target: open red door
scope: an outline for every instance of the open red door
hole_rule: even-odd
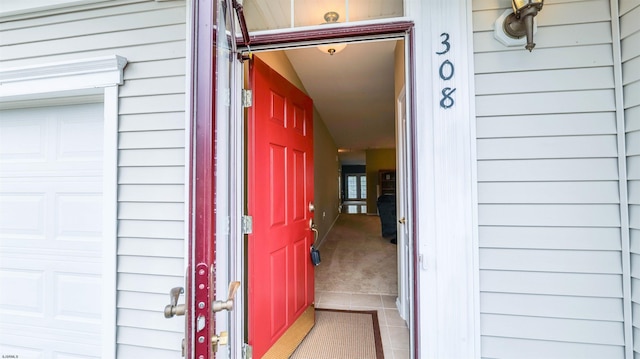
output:
[[[255,56],[250,65],[249,81],[253,92],[254,102],[248,113],[248,186],[247,191],[248,213],[253,219],[253,230],[248,239],[248,340],[253,350],[253,358],[287,357],[313,326],[315,315],[313,307],[314,299],[314,272],[310,257],[310,249],[315,237],[311,227],[313,222],[313,105],[311,99]]]

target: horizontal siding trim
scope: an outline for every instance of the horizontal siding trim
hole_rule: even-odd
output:
[[[632,157],[628,157],[627,160],[627,179],[630,180],[640,180],[640,156],[634,156]]]
[[[179,276],[168,276],[152,275],[132,273],[118,273],[117,280],[117,287],[118,291],[140,292],[162,294],[166,296],[168,292],[167,285],[169,289],[173,287],[184,287],[184,272]]]
[[[477,156],[478,160],[494,159],[539,159],[562,158],[590,158],[617,157],[617,139],[615,135],[594,135],[590,136],[565,136],[543,137],[477,139]]]
[[[620,251],[592,251],[527,249],[494,249],[480,248],[479,253],[479,269],[543,272],[597,273],[606,274],[622,274],[622,269],[620,261]]]
[[[164,130],[162,131],[146,131],[124,132],[119,132],[119,141],[118,145],[119,149],[153,149],[166,148],[185,148],[185,130]]]
[[[571,1],[569,2],[545,2],[544,9],[536,18],[539,28],[556,25],[563,25],[583,23],[591,23],[610,20],[610,11],[608,3],[603,1],[585,1],[577,2]],[[477,11],[473,11],[473,31],[492,31],[495,20],[509,7],[510,3],[502,1],[502,6],[494,9],[492,5],[491,10]],[[563,15],[571,12],[572,16],[570,19]]]
[[[134,46],[126,47],[104,48],[98,48],[94,50],[83,52],[83,57],[90,58],[94,57],[109,56],[116,53],[120,56],[127,58],[129,64],[136,62],[154,61],[166,59],[184,58],[184,53],[186,45],[184,40],[170,42],[146,44],[141,44]],[[34,65],[38,65],[44,62],[63,62],[77,59],[78,55],[75,51],[69,52],[53,54],[43,54],[30,58],[19,58],[11,60],[1,60],[3,66],[10,67],[18,67]]]
[[[475,95],[503,94],[567,91],[604,89],[611,89],[614,87],[613,78],[613,69],[610,67],[602,67],[598,68],[591,68],[569,69],[536,71],[526,72],[515,72],[505,76],[502,74],[480,74],[475,76]]]
[[[481,340],[481,348],[483,358],[507,358],[530,359],[567,359],[572,358],[589,359],[620,358],[624,358],[624,346],[618,346],[549,341],[531,340],[488,336],[483,336]]]
[[[175,359],[181,357],[180,350],[176,350],[172,347],[172,351],[152,348],[144,347],[139,346],[134,344],[124,344],[120,343],[117,347],[117,359],[137,359],[142,358],[165,359]]]
[[[121,237],[118,243],[118,255],[137,256],[162,257],[167,257],[184,258],[184,241],[180,239],[169,239]],[[153,251],[148,250],[153,247]]]
[[[120,166],[138,166],[142,167],[153,166],[185,166],[185,153],[183,148],[170,148],[168,149],[143,149],[121,150],[120,149],[118,161]]]
[[[636,32],[622,39],[621,43],[621,47],[622,61],[625,62],[633,58],[640,56],[640,46],[637,46],[638,43],[640,43],[640,32]]]
[[[589,228],[581,227],[533,227],[479,226],[479,248],[549,249],[572,250],[621,250],[620,228],[613,228],[593,227]]]
[[[580,46],[594,45],[611,43],[611,27],[609,22],[597,22],[599,23],[576,24],[538,28],[539,31],[535,33],[536,50],[555,48],[574,48]],[[510,52],[521,51],[522,47],[506,47],[495,38],[493,31],[475,32],[473,36],[474,51],[477,53],[496,52],[494,51]],[[571,37],[566,35],[571,33]],[[529,84],[535,84],[531,82]]]
[[[476,74],[493,73],[500,73],[538,70],[609,66],[613,65],[612,48],[610,44],[602,44],[586,46],[566,48],[538,49],[527,56],[523,57],[521,51],[505,51],[499,52],[477,53],[474,56],[474,65]]]
[[[119,108],[120,114],[158,113],[165,112],[170,112],[185,111],[185,94],[172,94],[170,95],[156,95],[152,96],[130,97],[120,98],[120,103]]]
[[[640,156],[640,130],[629,132],[626,135],[626,150],[627,156]],[[637,89],[640,91],[640,88]]]
[[[184,239],[184,221],[170,221],[132,220],[123,220],[119,220],[118,235],[120,237],[154,238],[163,239]]]
[[[499,95],[477,96],[476,107],[478,116],[491,116],[529,114],[554,114],[561,113],[594,112],[614,111],[615,107],[614,94],[613,90],[590,90],[588,91],[554,92],[522,94],[509,94]]]
[[[599,181],[618,180],[617,159],[613,158],[602,158],[600,159],[557,159],[535,160],[506,160],[478,161],[478,178],[479,182],[492,181],[584,181],[589,181],[594,180]],[[638,161],[638,179],[640,179],[640,161]]]
[[[621,322],[603,321],[596,321],[518,316],[486,314],[481,314],[481,322],[482,332],[486,335],[504,337],[572,342],[594,344],[617,345],[624,345],[623,326]]]
[[[635,107],[627,107],[625,110],[625,131],[630,132],[628,131],[633,131],[640,130],[640,105]]]
[[[480,225],[506,225],[511,226],[515,225],[530,226],[591,227],[620,227],[620,216],[619,205],[602,204],[590,205],[581,205],[557,204],[553,205],[537,204],[480,204],[478,212],[478,221]]]
[[[621,275],[605,274],[563,273],[538,272],[508,271],[480,270],[480,292],[492,292],[549,295],[561,295],[618,298],[622,298],[622,284]]]
[[[118,257],[118,273],[131,273],[163,276],[161,275],[172,276],[184,275],[184,258],[164,258],[156,257],[134,256],[126,256],[122,255]]]
[[[153,348],[169,350],[177,350],[176,357],[180,357],[181,343],[182,339],[184,336],[184,332],[173,332],[150,329],[146,329],[123,326],[119,324],[117,330],[117,343]],[[142,357],[147,357],[147,350]]]
[[[5,61],[54,55],[61,53],[68,53],[77,52],[77,48],[86,51],[109,49],[113,52],[113,48],[118,48],[136,46],[141,44],[166,43],[173,41],[184,41],[185,35],[185,27],[183,23],[178,25],[172,25],[162,26],[146,29],[137,29],[128,31],[114,32],[93,35],[77,36],[69,38],[41,41],[36,47],[31,43],[10,45],[6,45],[0,55],[0,61]]]
[[[616,121],[614,112],[594,112],[590,113],[555,114],[537,115],[503,116],[489,117],[477,117],[477,138],[481,139],[486,138],[506,138],[527,137],[546,136],[589,135],[616,134]]]
[[[119,122],[119,132],[140,131],[167,130],[172,130],[185,129],[185,121],[186,123],[185,113],[181,111],[174,112],[153,113],[131,114],[121,114]]]
[[[624,88],[624,107],[631,107],[640,106],[640,80],[632,83],[627,84]],[[640,44],[640,37],[639,39],[638,38]]]
[[[117,309],[118,326],[123,327],[136,327],[142,329],[146,329],[160,331],[173,332],[184,336],[184,323],[181,319],[175,320],[168,320],[164,316],[164,306],[159,306],[161,307],[149,308],[146,310],[132,310],[124,308]]]
[[[148,311],[153,309],[158,310],[158,308],[164,308],[167,304],[167,294],[149,293],[139,292],[119,291],[117,297],[118,308],[129,309],[134,309]]]
[[[135,185],[124,184],[126,185],[120,185],[118,191],[118,201],[127,202],[184,202],[184,197],[185,189],[184,185]]]
[[[128,97],[141,96],[175,94],[181,94],[185,93],[186,84],[184,76],[168,76],[166,77],[138,79],[132,79],[125,81],[125,85],[119,88],[119,94],[121,98]]]
[[[153,203],[144,203],[136,202],[132,203],[128,202],[120,202],[118,205],[118,219],[139,220],[159,220],[180,221],[184,220],[185,214],[184,216],[185,208],[184,203],[161,203],[157,202]]]
[[[168,76],[186,76],[186,58],[178,58],[176,59],[172,59],[156,61],[151,61],[128,64],[124,72],[124,81],[163,77]]]
[[[166,304],[152,308],[155,310],[133,310],[124,308],[118,309],[118,325],[122,327],[135,327],[143,329],[172,332],[184,336],[184,322],[180,320],[166,320],[163,313]],[[181,298],[179,302],[183,302]]]
[[[625,85],[636,81],[640,81],[640,57],[630,59],[630,60],[622,64],[623,85]]]
[[[98,16],[89,18],[85,17],[55,23],[43,24],[33,24],[32,26],[2,31],[2,44],[23,44],[75,37],[78,35],[78,29],[82,29],[82,36],[93,36],[107,33],[138,30],[179,24],[184,26],[186,17],[185,7],[157,9],[148,7],[144,17],[135,12]]]
[[[590,320],[623,321],[622,299],[614,298],[580,297],[518,294],[496,293],[484,293],[480,294],[480,309],[482,314],[508,314],[512,315]]]
[[[640,6],[630,10],[629,12],[623,14],[620,19],[620,35],[622,39],[636,32],[640,32],[640,21],[637,20],[640,19]]]
[[[478,202],[482,204],[492,204],[499,203],[508,204],[524,203],[537,204],[550,203],[565,204],[576,204],[580,203],[589,204],[607,203],[614,204],[619,203],[619,195],[618,181],[569,181],[565,182],[482,182],[478,184]]]
[[[120,167],[118,175],[119,179],[119,184],[171,184],[184,185],[184,172],[185,168],[182,166],[169,166],[167,167]]]

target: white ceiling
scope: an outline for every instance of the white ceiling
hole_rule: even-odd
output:
[[[307,47],[285,50],[286,54],[302,82],[339,149],[344,149],[339,153],[342,164],[365,164],[364,149],[395,148],[395,128],[394,69],[396,40],[385,40],[373,42],[352,42],[342,51],[333,55],[329,55],[320,51],[315,47]],[[250,31],[260,30],[268,28],[289,27],[291,20],[290,0],[244,0],[245,14]],[[344,21],[345,1],[326,0],[308,1],[295,0],[295,26],[319,24],[324,21],[323,16],[326,11],[338,11],[341,15],[340,21]],[[375,1],[349,0],[349,17],[353,20],[359,20],[402,15],[402,0],[379,0]]]

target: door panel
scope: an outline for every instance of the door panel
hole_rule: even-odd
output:
[[[313,267],[309,255],[314,236],[310,226],[313,215],[309,208],[309,203],[313,202],[313,112],[311,99],[256,57],[250,66],[249,80],[254,94],[254,105],[249,109],[248,134],[248,191],[247,196],[248,212],[253,218],[253,232],[248,239],[248,324],[249,340],[255,358],[261,358],[314,301]]]

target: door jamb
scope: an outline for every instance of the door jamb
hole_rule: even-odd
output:
[[[407,137],[410,137],[410,146],[407,160],[409,164],[407,174],[411,178],[408,193],[417,193],[416,168],[416,149],[415,144],[416,128],[415,121],[416,117],[415,94],[415,34],[413,21],[394,21],[386,23],[367,24],[329,29],[320,29],[289,31],[274,33],[251,35],[251,46],[253,50],[269,50],[285,48],[326,40],[367,39],[374,40],[395,37],[401,37],[405,42],[405,55],[408,55],[403,65],[405,69],[405,103],[407,123]],[[416,222],[413,218],[407,218],[409,225],[409,235],[410,251],[407,265],[409,269],[408,278],[409,303],[407,303],[409,313],[408,324],[410,332],[410,354],[413,358],[419,351],[419,330],[417,321],[419,306],[417,298],[419,291],[417,277],[418,266],[417,262],[418,250],[415,235],[417,233]],[[236,335],[245,333],[244,322],[236,324],[234,331]],[[238,53],[248,49],[243,44],[243,38],[237,38]],[[244,263],[243,251],[230,254],[239,262]],[[410,213],[416,214],[416,201],[409,201]],[[243,140],[239,139],[240,144],[236,144],[236,151],[242,151]],[[242,193],[236,193],[234,198],[243,199]],[[244,120],[236,117],[236,122]],[[238,203],[240,209],[243,203]]]

